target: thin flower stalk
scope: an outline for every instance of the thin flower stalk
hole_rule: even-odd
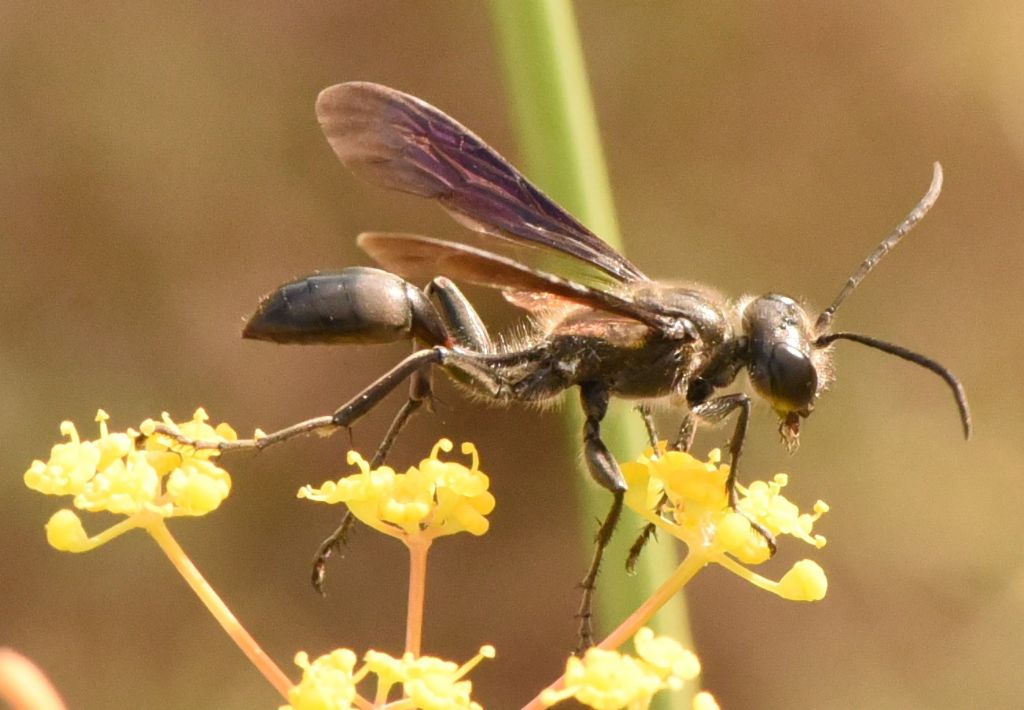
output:
[[[618,252],[630,254],[619,226],[586,65],[586,60],[573,3],[544,0],[490,0],[491,13],[517,140],[517,163],[530,180]],[[621,618],[635,608],[680,561],[673,548],[660,545],[641,560],[633,579],[611,592],[595,595],[595,620]],[[649,442],[644,429],[629,404],[613,401],[601,427],[602,438],[612,451],[634,452]],[[606,515],[610,501],[607,491],[593,484],[589,475],[575,475],[580,545],[588,560],[593,551],[594,521]],[[660,614],[661,628],[688,637],[689,623],[685,600],[681,594]],[[583,422],[578,408],[566,407],[567,441],[577,442]],[[618,534],[611,540],[606,559],[626,550],[625,535]]]
[[[145,528],[203,604],[232,640],[281,696],[286,699],[293,683],[263,650],[255,640],[242,625],[187,555],[173,536],[162,519],[156,519],[153,523]]]
[[[407,541],[410,559],[409,586],[408,595],[405,651],[419,657],[421,649],[424,613],[427,561],[427,557],[432,540],[423,538],[417,538]]]

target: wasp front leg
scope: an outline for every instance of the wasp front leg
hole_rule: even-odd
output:
[[[692,448],[696,433],[697,425],[696,419],[691,413],[687,413],[684,417],[681,423],[676,437],[669,448],[676,451],[689,452]]]
[[[635,573],[637,564],[644,549],[651,539],[656,539],[657,527],[654,523],[648,523],[643,528],[630,548],[627,558],[626,565],[627,572],[631,574]],[[687,413],[683,418],[675,440],[668,446],[669,450],[687,452],[691,449],[696,431],[696,419],[691,413]],[[636,407],[643,418],[652,447],[657,454],[658,446],[658,439],[650,407],[642,404]],[[667,502],[667,498],[664,494],[659,502],[659,508]]]
[[[652,408],[649,404],[643,403],[635,406],[634,409],[641,417],[647,436],[648,442],[653,450],[657,451],[659,440],[656,424],[654,420]]]
[[[651,539],[656,537],[656,526],[652,523],[648,523],[643,528],[630,548],[626,562],[626,569],[629,574],[634,574],[639,557],[646,545]],[[639,404],[635,408],[642,418],[651,448],[657,456],[659,440],[651,406],[647,404]]]
[[[726,484],[729,507],[745,516],[750,524],[764,539],[772,556],[776,553],[776,544],[774,535],[763,526],[738,509],[738,494],[736,489],[739,461],[746,436],[751,406],[751,401],[748,395],[741,393],[735,393],[710,399],[695,406],[691,412],[693,416],[714,423],[722,420],[734,411],[738,411],[736,422],[729,446],[730,458],[730,469]]]

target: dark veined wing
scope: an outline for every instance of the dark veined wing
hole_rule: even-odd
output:
[[[510,258],[468,245],[409,234],[363,233],[357,239],[357,244],[384,268],[407,278],[430,278],[440,275],[477,285],[505,290],[550,294],[565,300],[628,318],[670,335],[690,339],[692,335],[685,324],[652,311],[626,297],[597,289],[524,265]]]
[[[486,143],[446,114],[420,99],[378,84],[354,82],[332,86],[320,92],[316,104],[317,117],[328,140],[340,160],[356,174],[384,187],[437,200],[459,222],[476,231],[562,252],[591,265],[620,281],[646,280],[644,273],[543,194]]]

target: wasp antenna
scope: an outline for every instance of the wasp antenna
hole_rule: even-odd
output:
[[[925,215],[935,203],[941,191],[943,179],[943,172],[940,164],[936,161],[933,165],[933,178],[928,191],[906,217],[875,249],[861,264],[857,270],[849,279],[832,303],[820,314],[815,327],[818,334],[824,333],[829,327],[837,309],[840,305],[880,261]]]
[[[859,343],[895,356],[925,368],[940,376],[951,388],[959,411],[965,439],[970,439],[972,431],[972,423],[969,408],[963,386],[956,376],[944,366],[928,357],[891,343],[867,336],[845,332],[838,332],[821,336],[815,340],[815,347],[825,347],[837,340],[847,340]]]

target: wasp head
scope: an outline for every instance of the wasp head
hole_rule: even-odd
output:
[[[817,397],[831,377],[827,350],[816,345],[816,335],[813,322],[803,307],[791,298],[775,293],[751,299],[742,309],[742,328],[747,341],[747,367],[750,380],[756,392],[767,401],[780,418],[780,433],[790,451],[798,447],[800,422],[812,412]]]

